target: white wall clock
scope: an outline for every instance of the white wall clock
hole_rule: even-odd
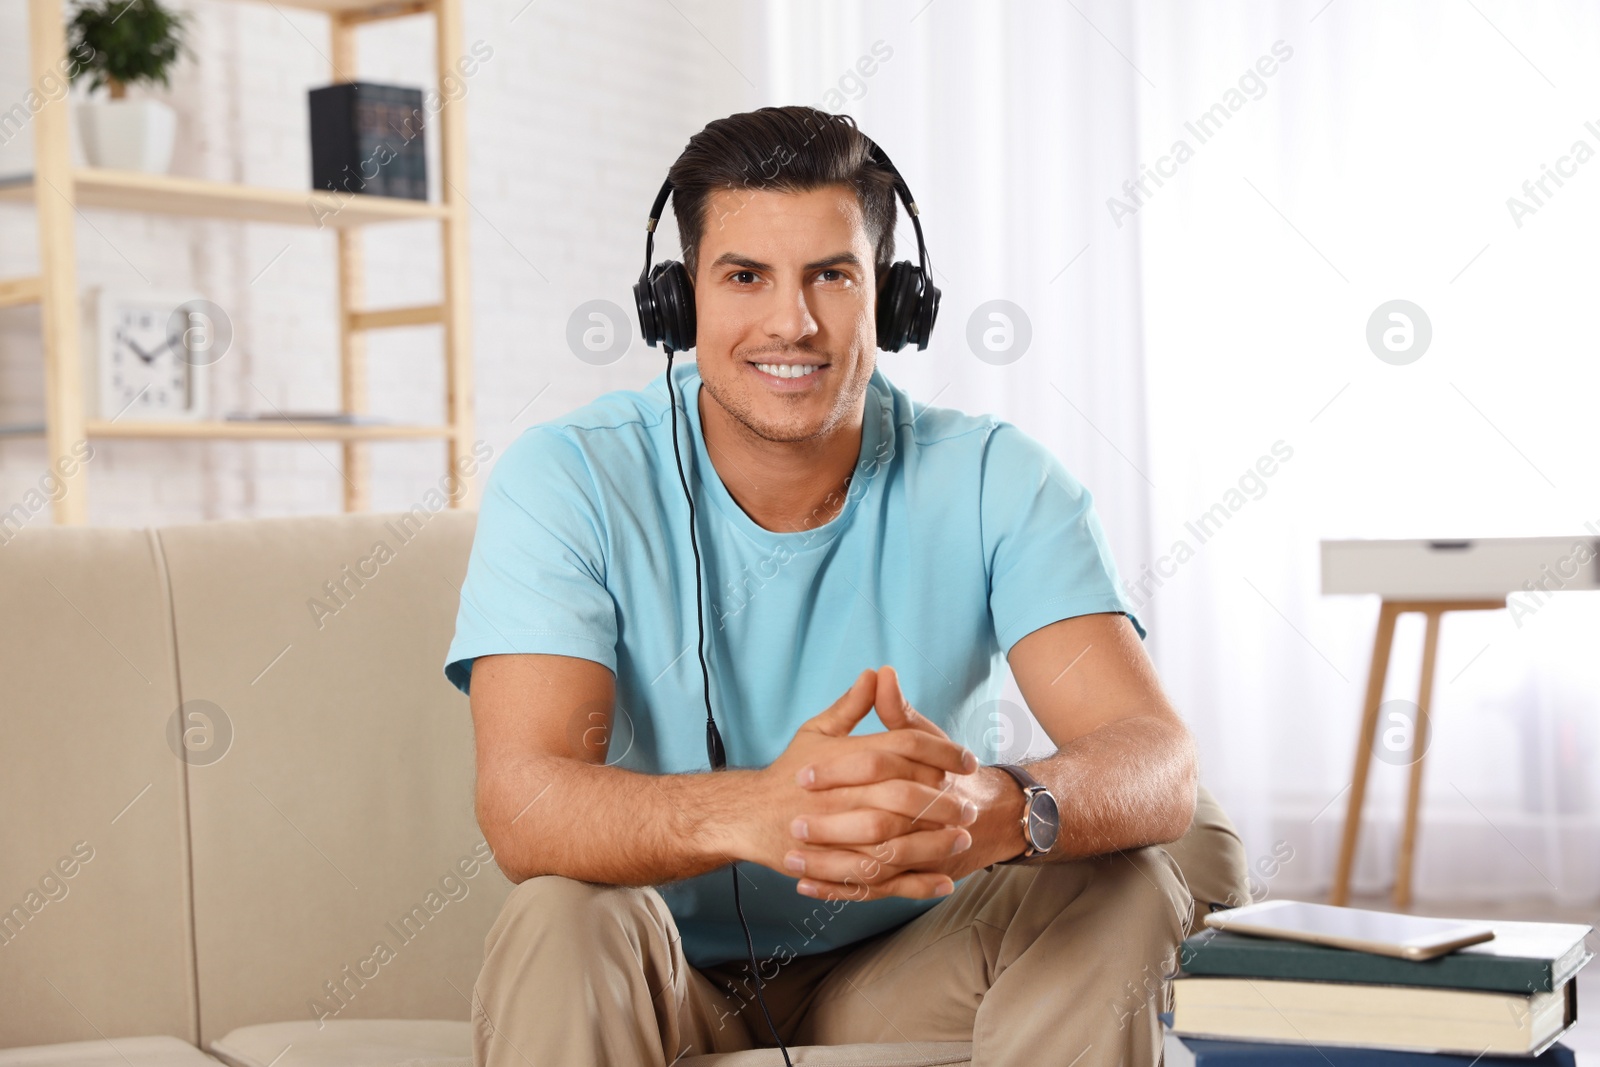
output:
[[[196,293],[102,288],[95,297],[95,369],[85,377],[95,386],[88,411],[101,419],[125,421],[199,420],[208,414],[207,387],[209,363],[206,348],[210,323],[202,316],[182,310],[190,305],[207,306]]]

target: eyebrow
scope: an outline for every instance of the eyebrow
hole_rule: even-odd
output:
[[[732,252],[721,254],[711,265],[714,268],[726,265],[740,266],[745,269],[760,271],[769,271],[773,269],[772,265]],[[863,266],[859,258],[854,253],[846,251],[806,264],[803,269],[807,271],[818,270],[845,264],[852,265],[859,269]]]

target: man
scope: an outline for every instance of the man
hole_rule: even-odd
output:
[[[1089,495],[1045,448],[1005,421],[913,403],[876,368],[876,299],[893,257],[894,186],[850,118],[789,106],[718,119],[694,137],[669,173],[696,318],[696,359],[671,371],[699,543],[678,478],[665,374],[641,391],[619,391],[521,435],[495,467],[486,490],[446,675],[470,695],[478,748],[477,818],[514,890],[490,933],[473,1007],[478,1065],[669,1064],[686,1055],[774,1046],[863,1042],[972,1041],[974,1064],[1155,1064],[1164,979],[1200,905],[1242,903],[1248,895],[1238,837],[1197,782],[1193,743],[1148,662]],[[973,720],[999,694],[1005,659],[1056,752],[1016,773],[994,766],[993,723]],[[728,768],[708,774],[695,606],[697,551],[706,580],[706,663]]]

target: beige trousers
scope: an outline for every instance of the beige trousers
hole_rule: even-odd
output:
[[[776,1028],[788,1046],[970,1040],[974,1067],[1014,1067],[1025,1064],[1128,1067],[1158,1064],[1167,976],[1176,970],[1177,946],[1214,902],[1235,905],[1249,901],[1245,854],[1235,829],[1204,787],[1190,832],[1171,844],[1040,866],[999,866],[972,874],[937,905],[898,928],[836,950],[762,966],[762,992]],[[558,876],[540,876],[517,885],[485,940],[485,961],[473,997],[474,1067],[664,1067],[687,1055],[774,1047],[747,958],[698,969],[686,963],[673,918],[660,894],[651,887],[603,886]]]

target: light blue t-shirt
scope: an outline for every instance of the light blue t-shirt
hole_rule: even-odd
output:
[[[866,393],[861,448],[842,513],[823,525],[799,533],[764,530],[738,506],[707,456],[697,404],[701,381],[694,362],[675,365],[680,445],[696,506],[713,708],[730,767],[762,768],[779,756],[802,723],[835,702],[864,668],[893,665],[910,704],[990,764],[1003,740],[991,717],[1004,680],[1004,657],[1021,637],[1056,620],[1090,613],[1121,612],[1133,618],[1089,493],[1046,448],[1007,421],[914,403],[876,369]],[[675,467],[664,373],[640,391],[616,391],[523,433],[496,463],[487,481],[445,674],[464,692],[475,656],[508,653],[558,654],[601,662],[616,676],[617,705],[607,762],[650,774],[708,771],[687,506]],[[901,925],[939,902],[930,900],[820,901],[795,892],[796,877],[741,861],[741,900],[759,958],[788,958],[837,948]],[[691,966],[747,957],[727,867],[658,887],[674,916]],[[886,729],[870,711],[856,734]]]

